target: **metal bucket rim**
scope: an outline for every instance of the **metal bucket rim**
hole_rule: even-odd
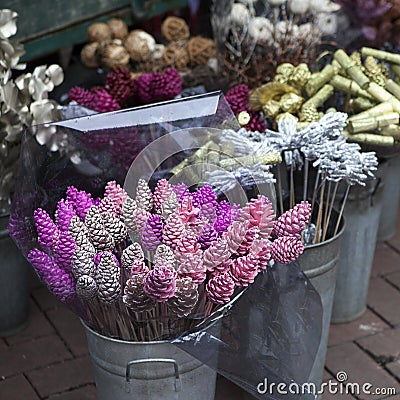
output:
[[[341,228],[337,234],[331,238],[322,242],[315,244],[307,245],[303,247],[306,249],[311,249],[319,247],[323,245],[327,245],[335,241],[342,235],[346,225],[345,219],[346,218],[342,215],[340,224]]]

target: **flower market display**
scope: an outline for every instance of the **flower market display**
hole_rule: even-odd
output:
[[[71,186],[64,197],[58,201],[54,219],[43,209],[36,209],[34,216],[39,247],[29,251],[28,258],[38,275],[59,300],[73,305],[75,310],[82,310],[84,320],[99,333],[127,340],[149,341],[174,337],[191,328],[234,299],[236,294],[255,281],[256,276],[275,262],[285,264],[293,262],[304,251],[301,235],[310,217],[310,203],[301,202],[276,220],[272,204],[262,195],[248,202],[243,208],[218,199],[211,186],[206,185],[191,193],[184,184],[172,185],[164,179],[158,181],[153,193],[144,180],[139,181],[135,199],[131,198],[115,181],[107,183],[103,197],[94,199],[90,194]]]

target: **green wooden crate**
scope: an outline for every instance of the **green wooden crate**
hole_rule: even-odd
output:
[[[54,51],[60,48],[76,44],[83,43],[86,39],[86,28],[95,21],[105,21],[111,17],[115,16],[123,18],[129,25],[134,18],[145,19],[186,5],[187,0],[73,0],[66,1],[55,0],[1,0],[1,8],[9,8],[19,13],[17,37],[25,44],[26,54],[23,59],[29,60]]]

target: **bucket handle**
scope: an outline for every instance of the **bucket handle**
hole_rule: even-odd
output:
[[[131,371],[131,367],[134,365],[146,363],[168,363],[173,364],[174,368],[175,376],[175,391],[180,393],[181,389],[181,382],[179,372],[179,367],[176,361],[173,359],[153,358],[155,359],[141,359],[137,360],[129,361],[126,366],[126,383],[128,384],[130,383]]]

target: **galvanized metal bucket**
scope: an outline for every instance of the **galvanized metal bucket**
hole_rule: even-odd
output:
[[[378,175],[383,179],[384,183],[382,205],[382,210],[379,222],[379,225],[377,237],[377,241],[380,242],[386,241],[390,239],[395,235],[400,199],[400,155],[387,160],[387,168],[381,173],[380,168],[378,168]]]
[[[13,335],[24,328],[28,323],[29,307],[30,285],[30,274],[29,265],[9,235],[7,229],[8,217],[2,216],[0,219],[0,282],[0,337],[5,337]]]
[[[135,399],[146,400],[213,400],[215,395],[216,372],[187,353],[167,341],[141,342],[133,342],[114,339],[98,334],[82,322],[85,327],[89,351],[91,357],[99,400],[131,400]],[[215,358],[216,364],[218,355],[216,353]]]
[[[377,234],[382,206],[383,183],[378,179],[368,182],[366,187],[353,187],[347,200],[344,212],[346,224],[341,243],[341,254],[338,266],[335,294],[332,315],[332,323],[343,323],[352,321],[361,316],[366,308],[366,302],[371,271],[376,244]]]
[[[333,302],[335,290],[337,264],[339,259],[340,251],[340,242],[341,242],[345,224],[342,219],[341,228],[335,236],[321,243],[313,245],[307,246],[298,260],[304,272],[320,296],[323,309],[323,314],[321,340],[314,364],[310,374],[308,383],[315,383],[317,388],[322,382],[322,378],[324,369],[327,347]]]

